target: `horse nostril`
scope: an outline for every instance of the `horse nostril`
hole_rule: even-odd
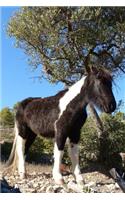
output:
[[[116,103],[111,103],[110,106],[110,110],[113,112],[116,108]]]

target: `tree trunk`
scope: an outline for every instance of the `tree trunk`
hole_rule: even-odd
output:
[[[103,124],[95,108],[94,109],[94,105],[91,103],[89,103],[89,108],[90,112],[93,117],[93,119],[94,119],[97,126],[98,136],[99,139],[102,135],[103,133]]]
[[[100,151],[98,159],[99,161],[104,163],[105,162],[107,157],[106,148],[107,134],[104,130],[103,124],[95,108],[94,109],[94,105],[91,103],[89,105],[89,109],[92,116],[93,116],[94,122],[95,120],[98,135],[99,143],[99,149],[100,147],[99,151]]]

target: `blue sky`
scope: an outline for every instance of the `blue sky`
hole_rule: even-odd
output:
[[[8,107],[12,108],[15,103],[25,98],[29,97],[42,96],[40,97],[50,96],[56,94],[59,90],[63,89],[63,85],[61,84],[53,85],[44,80],[40,82],[37,80],[32,79],[31,77],[38,75],[38,72],[31,72],[30,67],[27,62],[27,58],[21,49],[18,49],[14,47],[14,39],[8,37],[6,33],[6,26],[8,21],[11,15],[12,16],[14,12],[14,11],[18,9],[17,7],[2,7],[1,10],[1,40],[2,46],[0,54],[1,66],[0,65],[1,71],[2,94],[2,99],[0,107],[2,108],[4,107]],[[125,74],[124,76],[118,77],[115,81],[116,86],[114,88],[114,92],[117,102],[122,99],[125,103]],[[123,109],[122,107],[122,111],[125,112],[125,105]]]
[[[10,17],[17,8],[11,7],[5,7],[7,8],[2,8],[2,18],[1,22],[2,28],[2,51],[1,55],[2,59],[1,65],[2,77],[1,76],[2,82],[2,102],[1,104],[2,108],[7,106],[12,107],[17,102],[25,98],[30,97],[40,96],[42,97],[54,95],[56,93],[60,90],[64,88],[62,84],[53,84],[53,85],[49,83],[45,80],[43,79],[40,83],[39,81],[32,78],[33,77],[39,74],[37,73],[39,72],[31,72],[30,67],[29,67],[27,62],[27,58],[21,49],[15,48],[14,45],[14,39],[8,37],[6,33],[6,25]]]

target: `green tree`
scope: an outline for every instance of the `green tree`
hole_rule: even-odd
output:
[[[91,65],[101,66],[109,69],[114,72],[125,72],[124,57],[125,59],[125,8],[123,7],[22,7],[11,17],[7,28],[8,34],[16,39],[16,46],[22,48],[29,57],[29,62],[34,69],[39,68],[40,70],[40,77],[44,76],[51,82],[61,81],[69,85],[79,79]]]
[[[7,107],[3,108],[0,112],[0,123],[2,127],[13,127],[14,125],[14,116],[12,110]]]
[[[21,103],[19,102],[18,102],[14,104],[12,111],[14,115],[14,117],[16,113],[19,105]]]
[[[119,112],[116,113],[117,118],[119,118],[119,120],[122,120],[120,121],[124,120],[125,116],[125,114],[119,111]]]
[[[123,152],[125,152],[125,123],[121,120],[121,116],[122,118],[124,114],[119,112],[114,115],[115,116],[105,114],[103,113],[101,117],[102,120],[104,125],[104,129],[106,133],[106,135],[105,133],[106,138],[103,138],[104,143],[105,147],[104,155],[105,159],[105,161],[108,161],[111,165],[111,162],[116,162],[114,163],[118,168],[118,163],[119,165],[117,158],[115,161],[115,155],[118,156],[118,153]],[[119,160],[119,157],[118,158]]]

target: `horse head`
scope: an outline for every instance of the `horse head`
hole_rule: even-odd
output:
[[[103,69],[92,68],[91,71],[88,76],[88,85],[89,89],[88,94],[89,92],[88,98],[90,98],[90,102],[91,101],[98,107],[103,111],[107,113],[112,113],[116,108],[116,103],[115,98],[113,94],[112,87],[112,82],[113,80],[111,75],[107,70]]]

